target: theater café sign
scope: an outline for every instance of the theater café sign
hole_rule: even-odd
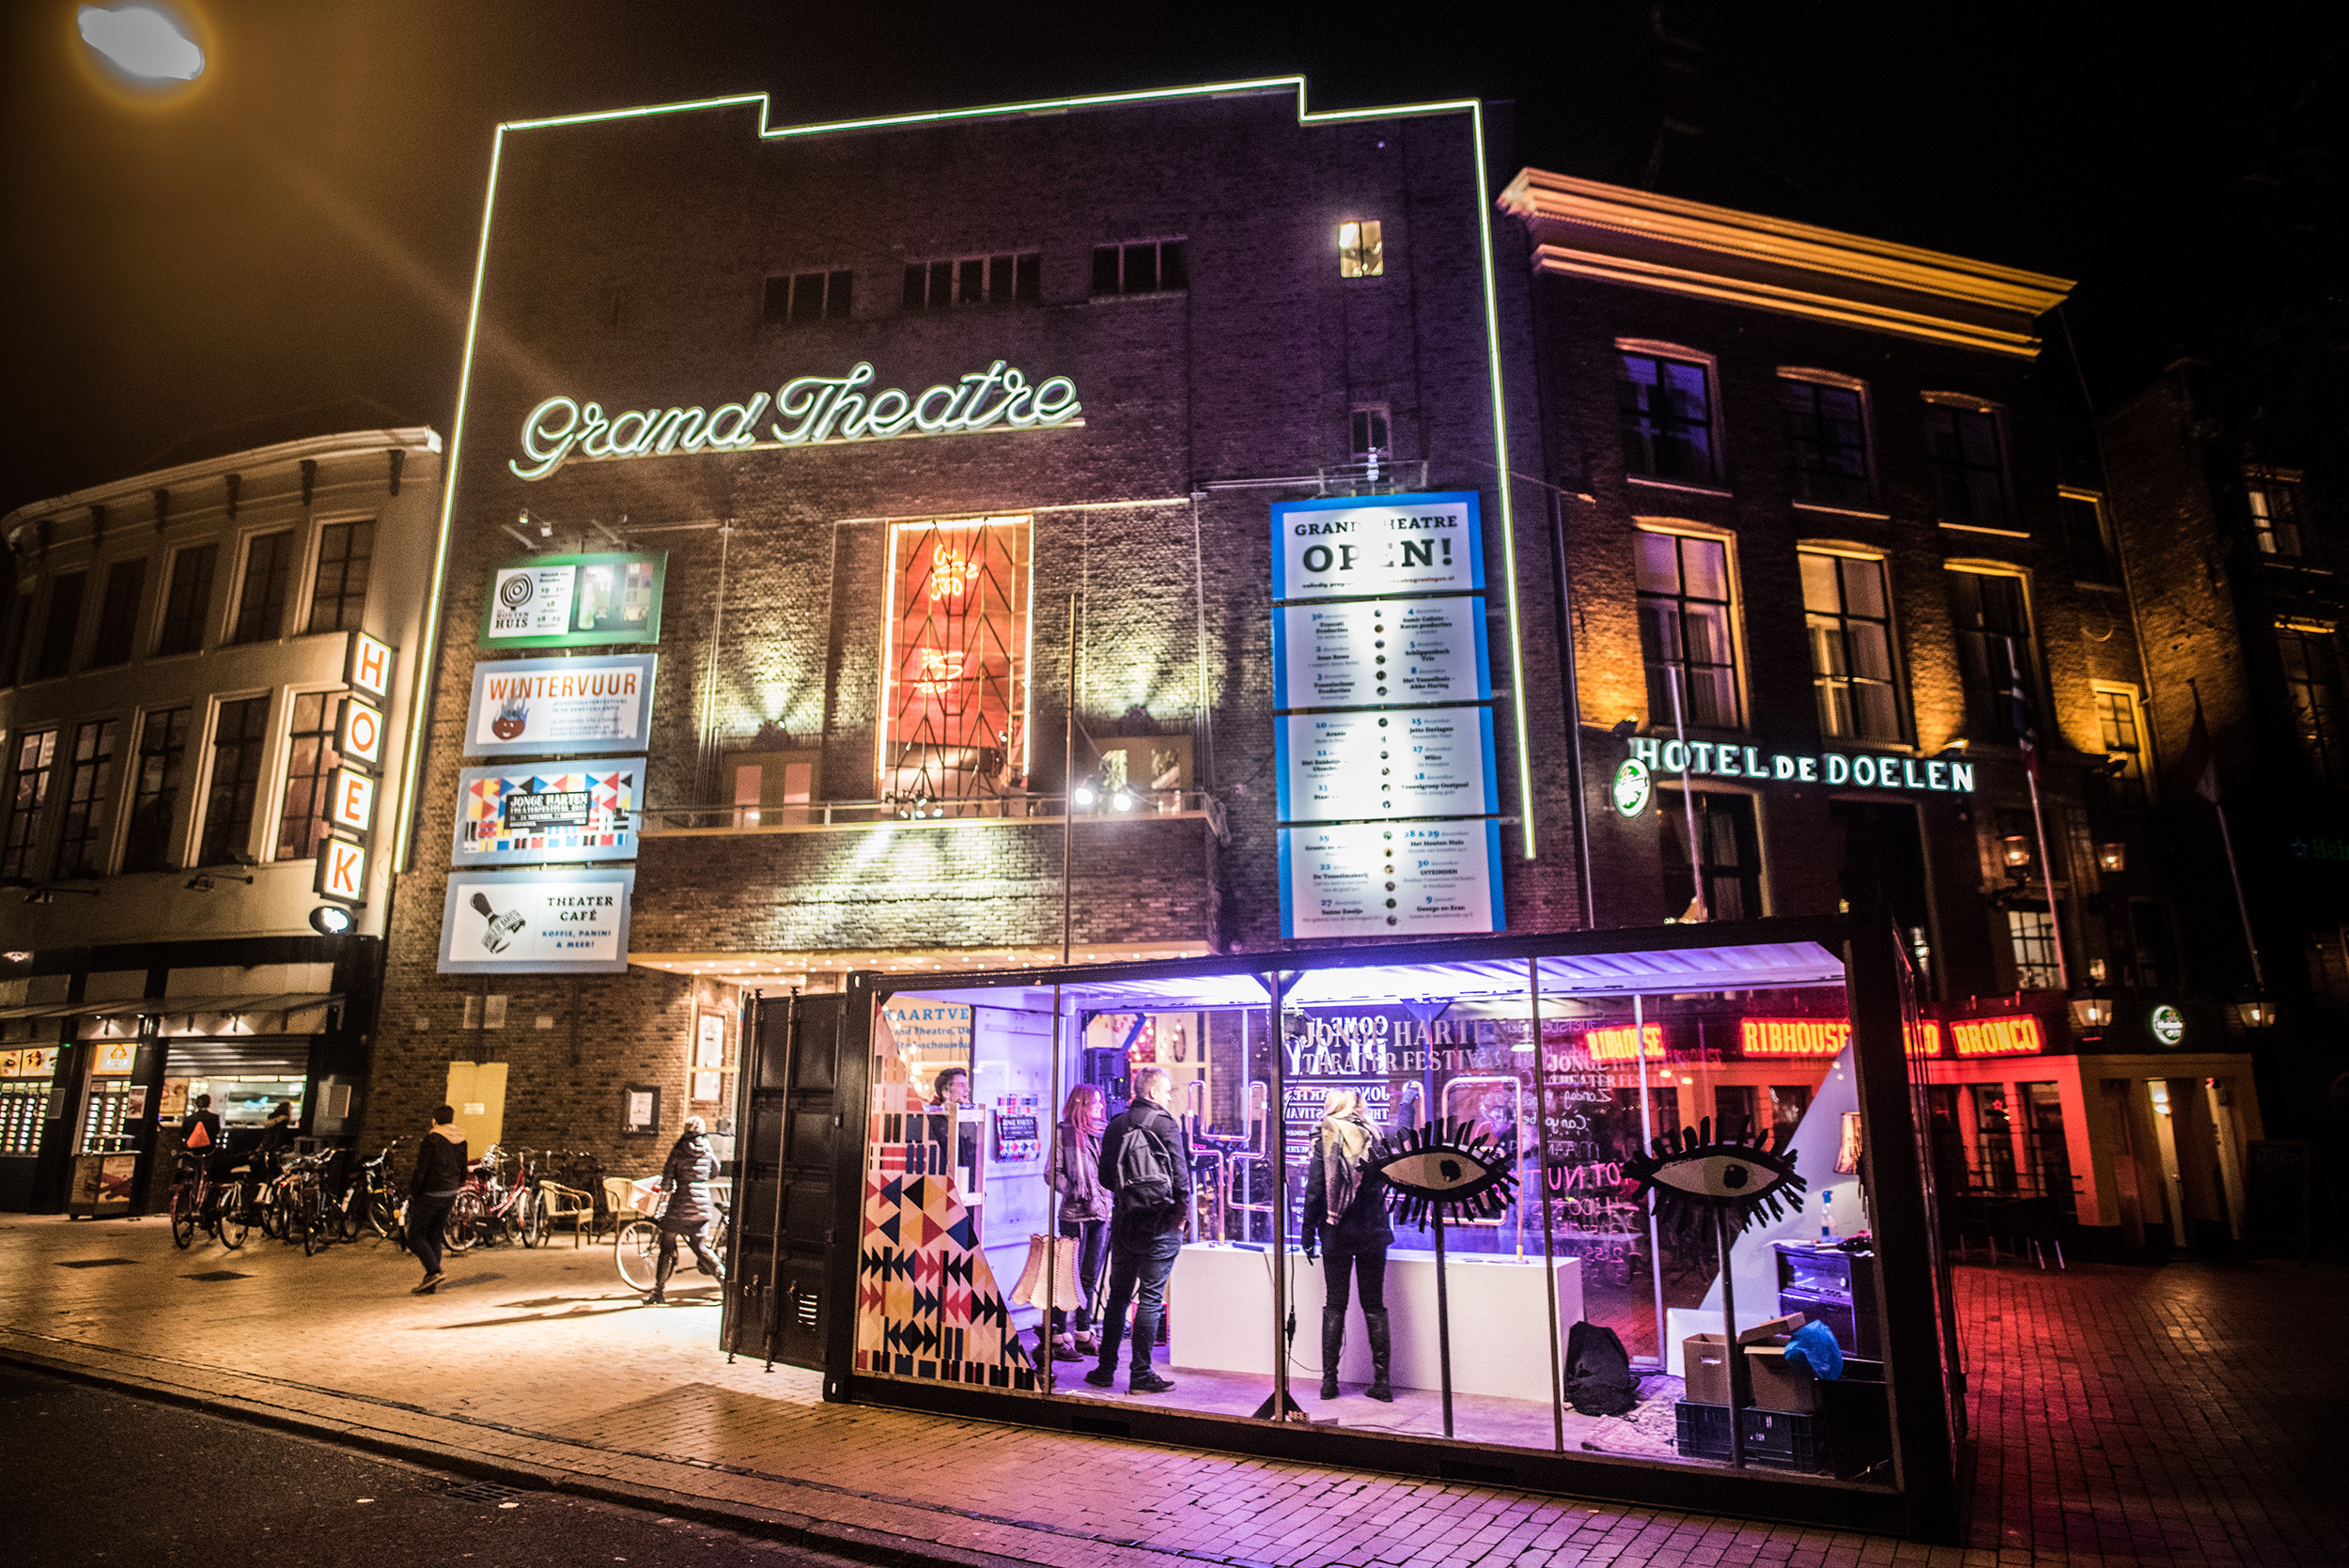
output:
[[[1752,746],[1635,737],[1628,741],[1631,755],[1618,768],[1610,794],[1621,815],[1639,816],[1649,803],[1656,775],[1687,775],[1781,784],[1823,784],[1832,786],[1970,794],[1975,790],[1976,764],[1963,761],[1834,753],[1766,753]]]
[[[595,460],[865,442],[915,436],[1054,427],[1078,423],[1081,409],[1072,379],[1056,375],[1032,383],[1024,372],[998,359],[986,370],[911,393],[894,387],[866,393],[878,372],[865,361],[840,376],[802,376],[787,380],[771,396],[764,392],[716,407],[608,410],[561,395],[546,398],[527,414],[520,435],[524,458],[509,459],[509,470],[521,480],[543,480],[572,458]]]

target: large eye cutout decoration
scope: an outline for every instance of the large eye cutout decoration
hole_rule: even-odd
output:
[[[1772,1219],[1780,1218],[1787,1202],[1798,1206],[1808,1183],[1796,1172],[1793,1151],[1772,1147],[1772,1131],[1765,1128],[1749,1141],[1729,1135],[1716,1141],[1709,1117],[1694,1127],[1655,1139],[1652,1154],[1636,1157],[1622,1167],[1624,1179],[1653,1194],[1657,1217],[1666,1220],[1720,1209],[1729,1209],[1742,1230],[1766,1205]]]
[[[1422,1223],[1439,1207],[1449,1219],[1496,1219],[1505,1211],[1517,1181],[1507,1156],[1496,1142],[1473,1140],[1470,1123],[1446,1120],[1421,1128],[1399,1128],[1383,1140],[1365,1165],[1365,1172],[1376,1172],[1392,1189],[1393,1215],[1408,1223]]]

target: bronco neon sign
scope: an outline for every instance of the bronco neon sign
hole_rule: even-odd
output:
[[[600,405],[558,395],[543,400],[524,418],[521,443],[528,460],[509,459],[509,470],[521,480],[543,480],[574,457],[594,460],[848,442],[987,430],[1042,428],[1067,425],[1083,411],[1072,379],[1061,375],[1030,383],[1024,372],[998,359],[983,373],[965,373],[955,385],[935,384],[916,395],[893,387],[865,395],[877,373],[870,362],[861,362],[843,377],[802,376],[787,380],[771,396],[764,392],[711,410],[701,407],[607,411]],[[778,418],[768,423],[770,441],[759,440],[759,423],[771,408]]]

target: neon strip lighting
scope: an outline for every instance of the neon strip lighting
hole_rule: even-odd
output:
[[[1818,1018],[1749,1018],[1740,1019],[1740,1055],[1749,1058],[1832,1058],[1841,1054],[1848,1043],[1852,1025],[1847,1020]]]
[[[1491,234],[1493,205],[1485,165],[1481,99],[1465,99],[1343,111],[1308,111],[1305,77],[1292,74],[1188,86],[1080,96],[787,127],[770,126],[770,94],[744,94],[500,123],[496,128],[467,324],[457,410],[444,460],[442,514],[425,623],[426,657],[418,660],[420,681],[428,667],[437,679],[438,628],[449,535],[457,505],[464,428],[478,334],[480,309],[505,137],[509,132],[717,109],[758,107],[760,140],[1063,112],[1073,109],[1294,89],[1300,126],[1465,113],[1470,116],[1496,460],[1496,480],[1507,584],[1513,717],[1526,861],[1536,858],[1535,816],[1528,740],[1523,651],[1498,303]],[[428,702],[420,689],[410,722],[395,867],[408,868],[420,747]]]
[[[2042,1054],[2045,1047],[2043,1031],[2036,1016],[2021,1016],[2013,1017],[1950,1021],[1947,1026],[1955,1045],[1955,1054],[1959,1059]]]

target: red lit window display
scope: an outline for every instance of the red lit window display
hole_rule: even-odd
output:
[[[1746,1058],[1782,1057],[1834,1057],[1840,1055],[1849,1039],[1851,1024],[1845,1020],[1819,1018],[1748,1018],[1740,1020],[1740,1054]]]
[[[893,527],[881,706],[885,717],[879,759],[879,795],[885,800],[920,802],[957,800],[1003,793],[1024,776],[1027,761],[1026,720],[1032,522],[1024,516],[907,523]]]
[[[1950,1021],[1948,1027],[1958,1058],[2032,1055],[2043,1053],[2046,1045],[2041,1026],[2036,1017],[2023,1017]]]

